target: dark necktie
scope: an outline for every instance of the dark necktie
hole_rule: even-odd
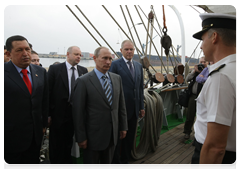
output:
[[[21,71],[23,74],[23,79],[28,89],[30,94],[32,94],[32,86],[28,76],[27,73],[28,72],[27,69],[22,69]]]
[[[134,80],[134,72],[131,61],[126,62],[128,63],[130,72]]]
[[[104,86],[103,84],[104,88],[104,91],[107,99],[110,105],[112,104],[112,98],[111,91],[108,81],[107,82],[108,77],[105,75],[102,76],[102,77],[104,81]]]
[[[71,82],[71,91],[70,98],[70,102],[72,102],[73,92],[74,92],[75,78],[75,74],[74,73],[75,67],[71,67],[72,71]]]

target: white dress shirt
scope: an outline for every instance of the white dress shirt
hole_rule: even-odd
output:
[[[123,60],[124,60],[128,68],[128,70],[129,68],[130,70],[129,65],[127,62],[130,60],[127,60],[123,55]],[[130,61],[132,66],[133,68],[133,72],[135,70],[134,67],[132,59]]]

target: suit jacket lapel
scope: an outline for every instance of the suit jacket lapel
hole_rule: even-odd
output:
[[[26,85],[24,81],[23,80],[23,79],[18,72],[12,62],[13,61],[10,61],[6,64],[8,64],[8,67],[6,69],[8,77],[14,82],[24,91],[26,95],[30,95],[30,94]]]
[[[109,102],[108,102],[105,94],[101,84],[95,72],[94,73],[94,69],[91,73],[90,71],[90,76],[91,76],[90,80],[93,85],[97,90],[104,100],[105,102],[109,104]]]
[[[120,90],[116,88],[117,86],[117,81],[115,77],[111,75],[113,74],[110,72],[108,72],[112,83],[112,91],[113,89],[112,96],[112,103],[111,107],[112,107],[114,103],[119,103],[113,100],[115,100],[118,99],[114,97],[114,94],[117,94],[117,90]]]
[[[125,62],[123,58],[121,58],[120,63],[120,65],[127,74],[131,79],[134,83],[134,81],[133,78],[128,67]]]
[[[32,95],[34,95],[34,93],[36,90],[38,86],[38,82],[39,80],[38,76],[38,72],[34,67],[30,65],[31,66],[29,66],[31,71],[32,85]]]
[[[137,78],[137,73],[140,73],[136,70],[138,69],[136,63],[136,61],[132,60],[133,61],[134,71],[134,75],[135,73],[134,78],[134,82],[136,82]]]
[[[67,71],[68,73],[65,61],[63,64],[62,62],[62,68],[60,74],[63,80],[64,84],[67,89],[68,90],[69,90],[68,81],[68,76]]]

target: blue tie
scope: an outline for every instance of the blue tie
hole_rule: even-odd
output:
[[[104,91],[107,99],[110,105],[112,104],[112,99],[111,90],[109,84],[107,80],[108,77],[105,75],[102,76],[102,77],[104,81],[103,87],[104,85]]]
[[[128,63],[130,72],[134,80],[134,72],[131,61],[126,62]]]

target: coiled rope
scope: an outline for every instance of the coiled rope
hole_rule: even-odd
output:
[[[136,160],[138,160],[146,156],[146,154],[150,151],[155,151],[158,144],[159,139],[162,126],[163,118],[163,102],[161,97],[157,92],[153,91],[152,90],[152,95],[149,94],[148,89],[144,89],[144,95],[145,101],[144,99],[145,111],[144,124],[142,130],[141,129],[140,141],[137,147],[136,146],[136,142],[137,126],[136,129],[135,136],[132,153],[132,157]]]

